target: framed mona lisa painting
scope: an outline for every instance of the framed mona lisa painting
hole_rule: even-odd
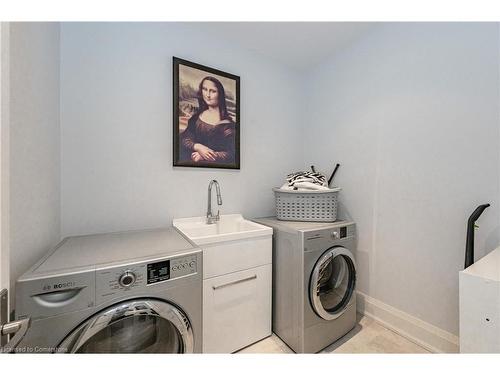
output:
[[[240,169],[240,77],[188,61],[173,57],[173,162],[173,166],[216,168]]]

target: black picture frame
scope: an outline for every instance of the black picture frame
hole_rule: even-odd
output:
[[[240,169],[240,77],[223,71],[178,58],[173,56],[173,167],[180,167]],[[220,85],[225,94],[224,103],[220,104],[220,98],[217,96],[220,118],[220,122],[216,125],[205,123],[200,119],[204,111],[200,110],[200,106],[208,106],[205,98],[200,91],[207,90],[206,84],[217,89],[218,94]],[[194,150],[196,147],[199,151],[200,145],[207,147],[210,151],[204,148],[199,152]]]

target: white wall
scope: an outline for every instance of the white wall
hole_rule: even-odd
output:
[[[383,25],[339,55],[327,61],[307,77],[305,91],[309,94],[308,111],[310,128],[304,132],[307,143],[316,145],[305,150],[305,158],[327,170],[338,160],[342,165],[335,183],[342,187],[342,214],[358,222],[359,238],[357,258],[359,269],[359,289],[370,296],[454,334],[458,334],[458,271],[463,269],[466,221],[476,205],[487,202],[492,205],[481,217],[476,237],[476,252],[477,258],[499,245],[499,230],[500,127],[499,118],[499,37],[497,24],[450,23],[446,24],[402,24]]]
[[[342,165],[335,182],[343,188],[341,214],[357,221],[359,233],[358,259],[360,291],[456,335],[458,328],[458,272],[463,266],[466,218],[478,204],[486,202],[493,204],[480,218],[475,247],[478,257],[497,246],[499,238],[500,155],[499,108],[499,37],[497,24],[388,24],[372,30],[370,34],[313,70],[305,77],[257,55],[226,43],[186,24],[132,24],[66,23],[61,25],[61,232],[62,236],[168,225],[173,217],[203,215],[206,209],[206,186],[213,177],[221,182],[224,202],[223,213],[240,212],[250,217],[273,214],[272,186],[280,184],[284,174],[313,164],[329,173],[337,160]],[[172,55],[241,75],[241,171],[172,168]],[[302,149],[301,140],[314,145]]]
[[[60,239],[60,156],[59,99],[59,25],[55,23],[12,23],[10,28],[10,234],[11,284],[36,261]]]
[[[258,55],[242,50],[239,46],[222,41],[186,24],[144,23],[62,23],[61,28],[61,137],[62,144],[61,187],[62,236],[170,225],[173,217],[202,216],[206,213],[208,181],[216,177],[221,184],[223,202],[222,213],[240,212],[249,217],[274,214],[272,187],[281,184],[285,174],[302,167],[299,124],[300,104],[303,94],[299,89],[301,83],[295,73]],[[172,55],[241,76],[241,170],[172,168]]]

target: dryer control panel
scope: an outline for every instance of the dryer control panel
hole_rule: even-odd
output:
[[[96,271],[96,303],[99,304],[107,300],[129,294],[142,293],[148,288],[194,274],[198,273],[198,265],[197,254],[161,259],[145,262],[126,265],[103,269]]]
[[[356,232],[355,223],[346,223],[345,225],[334,224],[329,227],[322,228],[317,230],[308,231],[304,233],[304,251],[314,251],[325,250],[333,246],[346,246],[350,249],[354,248],[354,243]]]

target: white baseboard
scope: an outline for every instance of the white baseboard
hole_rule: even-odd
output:
[[[459,337],[430,324],[404,312],[371,297],[361,292],[357,292],[357,311],[362,314],[372,318],[385,327],[395,332],[430,351],[436,353],[455,353],[459,352]]]

